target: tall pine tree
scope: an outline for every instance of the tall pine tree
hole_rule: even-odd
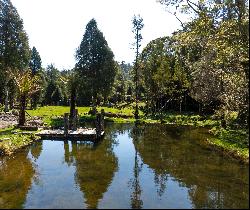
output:
[[[31,58],[29,64],[30,69],[32,70],[32,74],[34,75],[38,73],[38,71],[42,68],[42,64],[40,55],[39,53],[35,47],[32,48]]]
[[[5,90],[0,91],[5,93],[5,111],[8,111],[8,96],[10,91],[14,93],[16,92],[13,87],[9,77],[10,73],[14,70],[23,71],[28,65],[30,57],[30,52],[27,35],[23,27],[23,22],[18,13],[16,9],[12,4],[10,0],[0,0],[0,75],[2,87],[1,88]]]
[[[31,53],[31,58],[29,63],[29,67],[31,70],[33,76],[37,75],[36,76],[41,74],[42,66],[41,58],[39,54],[39,53],[35,47],[33,47]],[[40,88],[40,90],[34,93],[31,97],[31,108],[36,109],[39,102],[41,98],[42,94],[42,90]],[[41,86],[43,85],[41,79]]]
[[[135,111],[134,116],[135,114],[135,119],[137,119],[139,118],[138,101],[139,92],[138,83],[139,78],[138,77],[138,63],[139,53],[139,49],[141,45],[142,38],[141,31],[144,26],[143,21],[139,14],[138,16],[134,16],[132,20],[133,25],[133,29],[132,31],[134,34],[135,42],[134,44],[136,52],[135,51],[136,55],[134,68],[135,70],[135,82],[136,100],[136,104]]]
[[[116,72],[116,68],[113,53],[109,47],[107,42],[104,37],[102,32],[98,28],[95,19],[89,21],[86,27],[86,30],[80,45],[76,53],[76,58],[77,62],[76,65],[76,69],[82,79],[81,83],[84,88],[84,95],[91,95],[92,99],[92,102],[94,105],[99,102],[98,100],[98,96],[102,96],[105,100],[111,91],[115,76]],[[89,91],[89,94],[85,93]]]

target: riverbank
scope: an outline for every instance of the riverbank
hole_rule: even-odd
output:
[[[241,129],[235,130],[229,129],[225,129],[218,127],[212,127],[214,128],[210,129],[210,133],[215,137],[208,139],[207,140],[207,141],[212,148],[221,152],[225,155],[236,158],[237,159],[241,162],[248,164],[249,164],[249,134],[247,130]]]
[[[140,118],[137,123],[145,123],[164,124],[180,126],[185,125],[199,127],[207,127],[210,131],[213,137],[206,140],[207,142],[212,148],[237,159],[244,163],[249,163],[249,143],[248,139],[249,133],[245,130],[230,130],[221,129],[220,122],[209,116],[205,117],[199,115],[187,114],[167,113],[161,116],[161,120],[157,117],[146,118],[140,110],[139,114]],[[45,106],[34,110],[27,110],[30,116],[39,118],[44,122],[45,126],[53,128],[63,127],[63,117],[64,113],[69,112],[70,108],[67,106]],[[0,130],[0,139],[6,139],[3,141],[0,140],[0,150],[4,151],[5,154],[11,154],[16,150],[32,143],[35,139],[35,135],[32,133],[29,135],[17,134],[13,134],[13,132],[17,132],[13,127]],[[131,107],[119,108],[97,107],[97,111],[104,109],[106,122],[123,123],[135,123],[133,112],[134,111]],[[86,122],[93,121],[96,116],[89,114],[91,107],[77,107],[79,115],[79,122],[81,126],[84,126]]]
[[[183,125],[199,127],[207,127],[210,131],[213,136],[212,138],[206,140],[209,145],[213,148],[226,155],[228,155],[237,159],[241,162],[249,164],[249,143],[248,139],[249,133],[245,130],[226,130],[220,128],[220,121],[214,119],[210,116],[205,117],[203,116],[191,114],[187,114],[167,113],[163,115],[149,118],[144,116],[140,110],[139,114],[140,118],[137,123],[145,123],[164,124],[181,126]],[[27,110],[31,116],[36,116],[43,117],[44,122],[49,126],[54,127],[59,127],[63,126],[63,115],[65,112],[69,112],[70,107],[58,106],[46,106],[40,108],[36,110]],[[135,119],[133,117],[133,113],[134,111],[132,107],[116,108],[101,107],[97,107],[97,111],[101,112],[101,109],[104,109],[106,122],[123,123],[135,123]],[[92,107],[78,107],[78,112],[80,116],[80,124],[84,124],[86,122],[94,120],[95,116],[88,114]]]
[[[11,155],[18,150],[31,144],[35,141],[39,139],[39,138],[35,136],[35,132],[30,132],[32,131],[27,132],[24,132],[20,130],[15,128],[13,126],[8,128],[2,129],[0,131],[0,154],[3,155]]]

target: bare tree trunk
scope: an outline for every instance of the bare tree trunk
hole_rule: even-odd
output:
[[[19,120],[19,124],[17,125],[22,126],[25,124],[26,120],[25,116],[26,100],[26,95],[21,95],[20,98],[20,107]]]

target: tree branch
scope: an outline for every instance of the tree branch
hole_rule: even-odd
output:
[[[172,15],[174,15],[176,19],[180,22],[181,25],[184,29],[184,25],[182,21],[177,17],[176,13],[177,12],[173,13],[167,10],[167,12],[171,14]]]
[[[197,13],[197,14],[201,14],[199,13],[201,12],[199,11],[193,7],[196,6],[200,11],[200,8],[197,4],[194,3],[189,0],[186,0],[187,3],[190,8],[194,10],[193,11]],[[193,4],[194,6],[192,6]],[[191,4],[192,4],[192,5],[191,6]]]

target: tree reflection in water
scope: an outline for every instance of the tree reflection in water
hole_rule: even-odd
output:
[[[0,157],[0,208],[19,208],[33,206],[40,208],[46,206],[63,206],[63,202],[74,201],[76,207],[98,208],[104,206],[105,208],[114,206],[128,208],[168,207],[209,208],[249,208],[249,171],[249,166],[245,166],[223,157],[216,152],[210,150],[203,145],[204,139],[208,137],[203,133],[203,129],[194,129],[183,127],[174,127],[162,125],[137,125],[111,124],[105,128],[106,134],[105,138],[97,144],[86,142],[75,142],[69,141],[53,143],[49,141],[37,143],[11,157]],[[36,182],[37,171],[43,172],[38,177],[44,185],[32,185],[32,180]],[[120,166],[118,171],[118,156]],[[56,199],[52,196],[57,193]],[[46,151],[40,156],[42,150]],[[178,201],[183,201],[179,206]]]
[[[139,159],[137,150],[135,148],[135,156],[133,172],[134,177],[133,178],[130,183],[132,191],[132,193],[130,197],[131,199],[131,208],[136,209],[141,209],[143,206],[143,202],[141,198],[142,188],[141,190],[139,175],[142,169],[143,165],[143,162],[139,163]],[[137,143],[138,139],[138,138],[142,132],[142,129],[138,128],[137,122],[132,130],[133,142],[135,144]]]
[[[118,168],[118,161],[116,156],[114,155],[112,147],[113,147],[113,143],[112,139],[106,138],[99,143],[95,144],[90,142],[76,142],[72,141],[72,150],[73,151],[69,152],[69,145],[67,141],[64,142],[65,156],[65,161],[69,164],[74,164],[76,167],[75,179],[84,195],[87,208],[97,208],[99,200],[102,199],[103,195],[107,190],[113,179],[114,174]]]
[[[43,149],[43,141],[41,140],[42,141],[37,141],[36,143],[31,145],[30,148],[30,152],[34,159],[36,161],[39,157],[40,156]]]
[[[22,208],[25,202],[27,193],[30,188],[35,171],[32,164],[30,159],[28,158],[28,154],[29,150],[27,148],[23,150],[18,152],[17,156],[5,157],[0,157],[0,209],[9,209]],[[37,155],[40,153],[38,151]]]
[[[175,127],[160,125],[140,125],[143,132],[136,136],[132,131],[132,138],[137,140],[133,141],[138,154],[141,158],[143,163],[148,165],[154,172],[155,176],[155,183],[159,188],[158,195],[163,195],[166,187],[167,177],[173,177],[179,184],[181,186],[188,188],[189,196],[194,208],[222,208],[239,207],[246,208],[249,206],[244,202],[240,201],[249,199],[245,196],[249,196],[247,167],[244,167],[239,164],[235,164],[235,162],[227,159],[223,159],[218,153],[207,148],[204,144],[204,138],[207,138],[202,129],[194,129],[186,127]],[[232,194],[238,194],[237,198]],[[234,197],[234,201],[230,200]]]

